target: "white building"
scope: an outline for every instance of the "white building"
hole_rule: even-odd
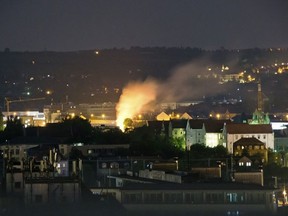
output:
[[[242,138],[249,138],[253,137],[258,139],[259,140],[264,143],[266,148],[274,149],[274,132],[273,132],[271,124],[254,125],[244,124],[232,124],[232,123],[226,125],[224,131],[225,129],[224,133],[226,138],[227,148],[228,152],[232,154],[233,152],[233,144],[237,141]]]

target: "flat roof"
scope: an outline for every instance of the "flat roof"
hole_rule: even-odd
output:
[[[264,186],[263,186],[255,184],[237,183],[233,182],[226,182],[228,183],[222,182],[195,182],[191,183],[185,183],[179,184],[173,183],[169,183],[147,184],[130,184],[120,189],[124,191],[127,190],[153,190],[157,191],[166,190],[206,190],[210,191],[215,190],[225,191],[234,190],[247,191],[245,190],[253,191],[251,190],[263,191],[267,190],[270,191],[278,190],[272,187]]]

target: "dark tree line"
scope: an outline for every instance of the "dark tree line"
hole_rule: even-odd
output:
[[[21,121],[19,117],[15,116],[9,116],[7,119],[6,124],[6,126],[3,131],[3,127],[1,126],[0,134],[0,138],[1,142],[5,142],[10,140],[11,139],[16,137],[23,136],[24,132],[24,126]],[[2,115],[1,118],[3,119]]]

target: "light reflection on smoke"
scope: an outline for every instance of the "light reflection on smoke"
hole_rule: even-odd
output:
[[[149,79],[143,82],[133,82],[128,84],[123,90],[122,94],[116,107],[117,115],[117,126],[119,126],[121,130],[124,130],[124,126],[123,124],[125,119],[127,118],[131,118],[131,119],[136,115],[142,111],[143,107],[148,105],[150,102],[155,100],[157,95],[157,82],[151,79]],[[147,106],[146,109],[148,109]]]
[[[122,131],[124,128],[123,122],[127,117],[132,119],[137,115],[144,112],[153,110],[154,107],[148,106],[155,102],[159,103],[164,102],[179,102],[183,100],[190,100],[192,99],[197,100],[229,90],[219,86],[217,77],[213,77],[204,65],[198,62],[198,64],[192,63],[185,64],[175,68],[173,73],[163,82],[153,79],[148,79],[143,82],[130,82],[124,89],[116,108],[117,116],[117,127],[118,125]]]

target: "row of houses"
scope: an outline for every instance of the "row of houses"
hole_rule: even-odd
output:
[[[166,135],[173,138],[183,139],[183,147],[188,150],[190,150],[191,146],[195,144],[204,144],[204,145],[212,148],[221,145],[227,148],[228,153],[232,154],[236,154],[235,145],[239,149],[237,150],[246,148],[252,150],[274,149],[274,132],[271,124],[259,124],[235,123],[228,120],[198,119],[174,119],[167,121],[148,121],[147,126],[151,128],[156,133]]]

